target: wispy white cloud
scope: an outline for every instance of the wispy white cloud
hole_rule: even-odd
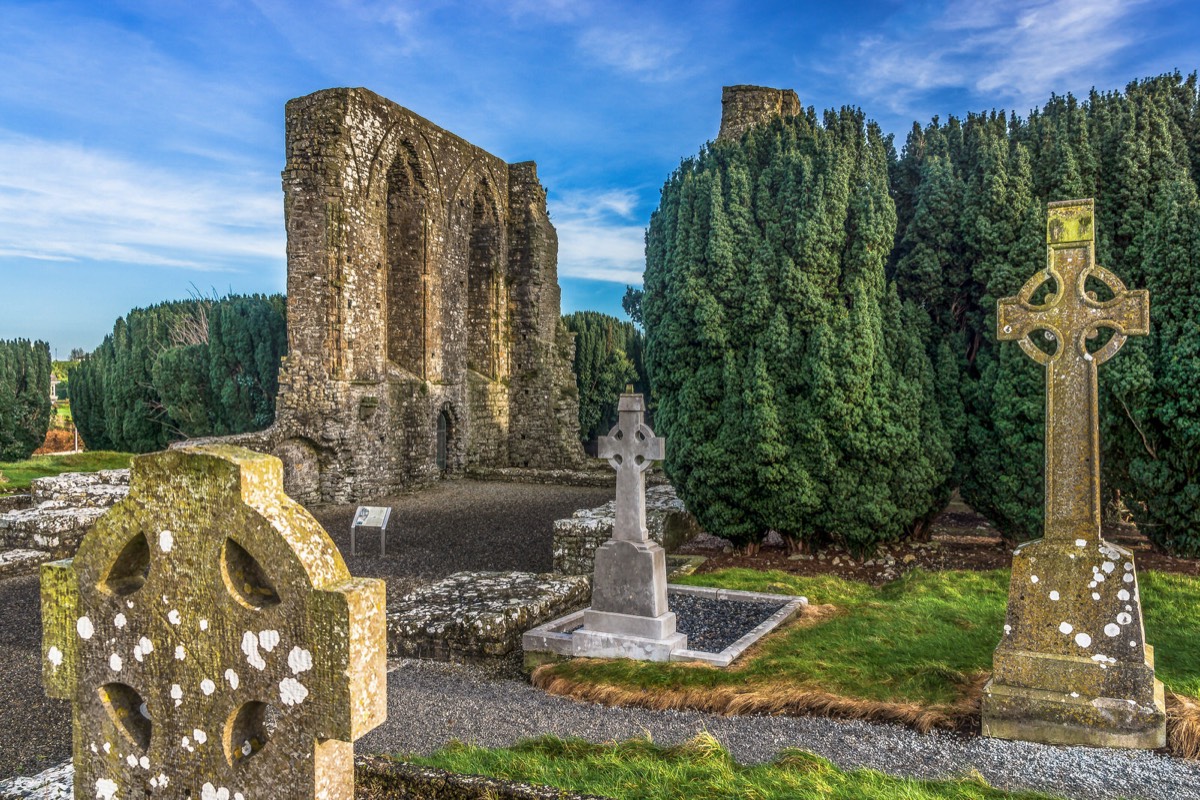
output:
[[[1084,90],[1106,77],[1114,55],[1136,43],[1139,31],[1131,18],[1137,14],[1138,0],[1019,0],[1009,3],[996,3],[991,0],[953,0],[932,18],[916,20],[906,16],[891,20],[885,29],[867,33],[855,42],[850,56],[833,67],[849,73],[849,82],[874,100],[888,104],[895,111],[907,111],[924,98],[939,91],[961,89],[1022,109],[1041,102],[1053,91]]]
[[[50,261],[115,262],[218,272],[262,265],[283,266],[285,254],[281,199],[268,178],[237,174],[197,176],[146,165],[80,146],[0,133],[0,255]]]
[[[530,19],[554,22],[571,22],[587,16],[592,12],[592,4],[583,0],[497,0],[496,4],[504,10],[512,18],[518,20]]]
[[[578,46],[585,55],[603,65],[648,82],[658,82],[678,79],[688,74],[678,59],[684,47],[677,36],[668,33],[654,25],[643,27],[629,27],[593,26],[586,29],[578,36]]]
[[[609,190],[598,192],[569,192],[549,202],[553,222],[559,234],[559,259],[558,268],[560,276],[632,284],[641,284],[644,265],[644,227],[634,221],[638,197],[631,190]]]

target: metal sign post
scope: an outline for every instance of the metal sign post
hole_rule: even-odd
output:
[[[350,531],[351,537],[351,556],[356,555],[356,532],[359,527],[378,527],[380,531],[380,556],[385,555],[386,547],[386,531],[391,511],[390,507],[359,506],[352,522]]]

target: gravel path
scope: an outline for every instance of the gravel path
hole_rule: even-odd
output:
[[[640,709],[610,708],[549,696],[525,683],[467,666],[406,660],[396,663],[389,677],[389,720],[359,741],[357,752],[406,752],[428,754],[454,738],[487,746],[504,746],[540,733],[579,737],[599,742],[649,735],[664,745],[685,741],[703,730],[713,734],[744,764],[766,761],[784,747],[799,747],[822,755],[844,768],[868,767],[895,775],[929,778],[961,776],[975,769],[997,788],[1040,790],[1080,800],[1135,798],[1149,800],[1195,800],[1200,797],[1200,763],[1168,758],[1152,752],[1050,746],[941,733],[922,735],[898,726],[808,718],[768,717],[722,717],[694,712],[654,712]]]
[[[71,746],[71,714],[68,702],[47,699],[41,682],[41,642],[39,582],[36,574],[0,579],[0,676],[0,733],[0,776],[37,773],[69,757]]]
[[[397,598],[414,585],[462,571],[553,571],[553,521],[570,516],[575,510],[598,506],[612,499],[613,488],[560,486],[456,480],[444,481],[387,502],[393,508],[388,528],[386,556],[380,558],[378,529],[361,529],[355,539],[359,555],[350,557],[349,525],[357,506],[349,505],[320,507],[313,512],[338,545],[353,575],[387,578],[389,598]]]

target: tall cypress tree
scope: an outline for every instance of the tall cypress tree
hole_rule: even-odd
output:
[[[647,265],[643,311],[647,332],[647,359],[658,402],[657,426],[670,440],[667,468],[679,492],[706,528],[753,550],[769,528],[777,530],[795,545],[836,538],[860,550],[913,529],[938,501],[933,487],[945,484],[947,446],[932,390],[931,369],[917,326],[906,326],[899,299],[887,288],[884,267],[895,238],[896,212],[887,187],[891,145],[855,108],[826,113],[820,125],[813,110],[751,130],[740,142],[717,141],[683,164],[666,185],[647,237]],[[906,427],[910,422],[936,439],[942,453],[931,458],[929,443]],[[920,460],[909,484],[900,478],[901,462]],[[920,406],[936,409],[922,429]]]
[[[12,461],[26,459],[44,442],[49,425],[51,406],[49,397],[51,362],[48,343],[42,341],[32,342],[24,338],[0,342],[0,460]]]
[[[595,311],[579,311],[562,317],[567,329],[575,334],[574,370],[579,396],[580,439],[585,442],[607,433],[616,422],[618,397],[630,383],[639,392],[649,395],[649,388],[642,359],[642,333],[631,323]]]

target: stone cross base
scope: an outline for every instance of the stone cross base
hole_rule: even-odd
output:
[[[638,660],[665,662],[670,660],[672,652],[687,649],[687,638],[685,634],[673,633],[663,638],[651,638],[583,629],[576,630],[572,635],[572,655],[576,657],[601,658],[624,658]],[[670,626],[674,627],[673,613]]]
[[[1165,745],[1165,707],[1163,685],[1154,678],[1153,648],[1145,643],[1136,573],[1131,552],[1095,538],[1073,540],[1040,540],[1023,545],[1015,552],[1005,637],[995,652],[993,678],[985,688],[982,709],[983,735],[1055,744],[1157,748]]]
[[[668,612],[665,551],[660,545],[649,541],[636,542],[613,539],[598,548],[596,554],[591,606],[598,611],[641,617],[660,617]]]
[[[654,542],[613,539],[597,549],[591,607],[584,611],[584,626],[572,634],[573,650],[575,656],[613,658],[617,657],[656,661],[668,661],[672,651],[686,648],[686,636],[676,632],[676,615],[668,610],[665,550]]]

